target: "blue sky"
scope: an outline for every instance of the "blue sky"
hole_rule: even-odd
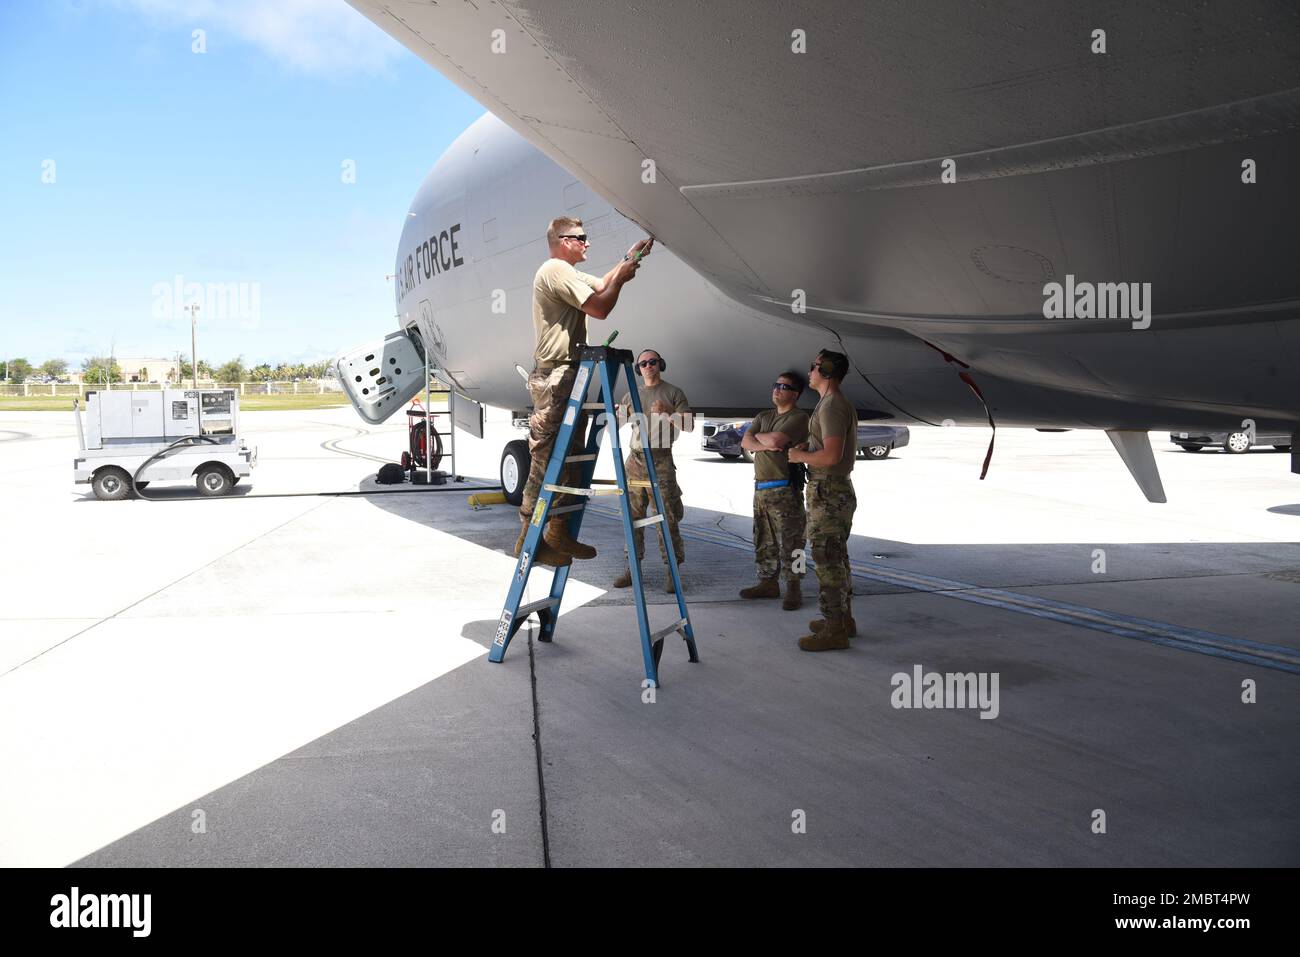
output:
[[[216,364],[241,354],[247,363],[313,360],[387,332],[394,328],[392,287],[386,280],[407,209],[422,179],[447,145],[485,110],[341,0],[55,0],[48,2],[5,0],[0,15],[0,355],[38,362],[64,357],[75,369],[87,354],[166,356],[189,351],[189,316],[160,292],[162,285],[244,283],[249,307],[256,289],[258,311],[220,317],[199,313],[199,356]],[[195,29],[203,29],[206,52],[193,52]],[[355,184],[342,181],[346,160],[355,162]]]

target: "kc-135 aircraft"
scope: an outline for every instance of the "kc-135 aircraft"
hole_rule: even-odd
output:
[[[619,328],[621,347],[662,351],[699,414],[740,418],[766,406],[773,373],[808,361],[822,346],[846,352],[853,366],[843,388],[862,418],[888,422],[1106,430],[1148,500],[1165,500],[1146,430],[1239,429],[1247,419],[1260,431],[1300,432],[1300,8],[1288,0],[1228,0],[1192,6],[1065,1],[760,3],[749,0],[665,0],[635,5],[600,0],[350,0],[351,4],[489,109],[446,150],[418,190],[398,242],[395,287],[400,327],[416,334],[440,376],[475,401],[522,411],[530,402],[523,377],[532,364],[531,278],[548,255],[543,231],[556,215],[578,216],[593,242],[583,269],[600,275],[647,233],[658,241],[608,322],[589,321],[593,343]],[[387,382],[393,412],[422,384]],[[1300,471],[1300,445],[1292,442],[1292,471]]]

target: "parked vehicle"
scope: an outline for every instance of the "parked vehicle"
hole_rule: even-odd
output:
[[[725,458],[741,458],[747,461],[752,461],[750,454],[741,448],[741,440],[751,421],[750,419],[723,422],[704,420],[701,427],[701,447],[707,451],[712,451]],[[893,449],[909,445],[910,433],[907,427],[858,422],[857,431],[859,457],[870,459],[882,459],[887,457]]]
[[[747,462],[752,461],[750,454],[741,448],[741,440],[751,421],[750,418],[725,422],[719,422],[711,420],[704,420],[701,427],[701,447],[708,451],[713,451],[725,458],[740,458]]]
[[[862,458],[873,459],[882,459],[887,457],[893,449],[908,445],[910,441],[910,430],[906,427],[875,424],[859,422],[857,428],[857,435],[859,454]]]
[[[73,404],[80,451],[74,459],[74,483],[90,483],[96,499],[112,501],[124,499],[147,488],[154,480],[193,480],[201,496],[229,495],[241,478],[250,476],[257,463],[257,450],[238,435],[239,394],[233,389],[167,390],[115,391],[95,390],[87,393],[85,416]]]
[[[1170,433],[1170,440],[1186,452],[1199,452],[1206,447],[1218,447],[1230,454],[1239,454],[1244,453],[1257,446],[1270,446],[1281,451],[1290,451],[1292,438],[1289,433],[1255,432],[1253,443],[1250,434],[1246,429],[1228,432],[1218,431],[1182,431]]]

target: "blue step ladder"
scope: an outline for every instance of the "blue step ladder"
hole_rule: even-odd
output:
[[[583,347],[578,370],[498,625],[488,660],[501,663],[512,637],[529,615],[536,614],[540,625],[538,641],[552,642],[571,565],[555,568],[548,597],[520,605],[535,563],[534,558],[549,517],[569,513],[568,532],[577,539],[588,503],[596,495],[614,495],[619,498],[640,633],[646,680],[642,687],[660,687],[658,668],[666,635],[678,631],[687,644],[690,662],[699,662],[693,631],[682,590],[677,558],[666,524],[664,507],[652,455],[644,455],[649,482],[628,479],[620,447],[615,396],[619,373],[625,376],[635,422],[645,424],[633,366],[634,353],[605,346]],[[633,528],[657,525],[664,543],[677,604],[677,618],[653,632],[650,627],[641,566],[633,543]],[[655,514],[633,521],[628,496],[629,485],[651,488]],[[605,431],[610,432],[616,479],[594,479],[597,459]],[[568,454],[582,412],[605,412],[591,423],[582,453]],[[566,461],[581,463],[579,482],[571,487],[557,484]],[[578,504],[552,507],[557,494],[579,497]],[[598,384],[598,401],[586,401],[592,382]],[[643,446],[649,446],[649,429],[642,428]]]

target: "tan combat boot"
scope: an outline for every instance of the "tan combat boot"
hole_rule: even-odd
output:
[[[739,593],[740,597],[747,599],[780,598],[781,593],[777,577],[772,578],[760,579],[756,585],[742,589]]]
[[[597,556],[597,550],[572,538],[567,529],[567,519],[563,516],[549,519],[543,536],[546,543],[554,550],[568,554],[575,558],[582,559],[591,559]]]
[[[802,605],[801,585],[799,579],[795,578],[791,578],[786,583],[786,589],[784,599],[782,605],[783,610],[791,611],[799,609]]]
[[[572,558],[569,554],[552,548],[544,539],[539,540],[535,557],[535,563],[555,567],[563,567],[571,564]],[[522,551],[530,523],[525,519],[521,519],[521,530],[514,549],[514,557],[519,557]]]
[[[632,580],[630,568],[630,564],[626,564],[624,570],[613,582],[613,587],[618,588],[627,588],[631,586]]]
[[[818,634],[825,626],[825,619],[818,618],[809,622],[809,627],[813,634]],[[851,615],[847,617],[847,625],[846,630],[849,637],[857,637],[857,632],[855,619]]]
[[[573,556],[555,549],[543,540],[539,544],[535,559],[536,563],[558,568],[571,565]]]
[[[832,650],[844,650],[850,648],[849,635],[846,629],[846,624],[844,618],[834,618],[826,621],[821,629],[814,634],[799,638],[798,645],[801,650],[813,652]]]

